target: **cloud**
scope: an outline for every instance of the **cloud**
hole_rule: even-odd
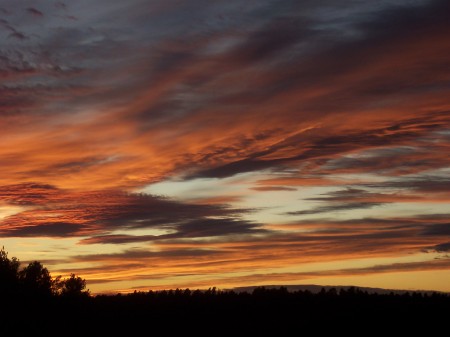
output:
[[[24,40],[28,39],[28,35],[27,37],[23,32],[21,32],[15,28],[11,25],[10,25],[8,21],[4,19],[0,19],[0,26],[10,32],[11,33],[7,36],[10,38],[14,38],[20,40]]]
[[[56,1],[58,2],[55,2],[54,6],[58,9],[62,10],[66,10],[67,9],[67,5],[64,3],[60,1]]]
[[[234,235],[239,235],[241,236],[259,234],[269,234],[269,231],[262,228],[259,224],[237,219],[208,219],[206,218],[184,222],[177,226],[172,226],[176,231],[170,234],[152,235],[104,235],[94,236],[80,241],[81,244],[91,244],[95,243],[110,244],[122,244],[136,242],[148,242],[160,240],[180,239],[184,239],[210,237],[218,237]]]
[[[367,202],[352,202],[354,203],[338,204],[336,205],[322,206],[308,210],[288,212],[285,214],[290,215],[306,215],[324,213],[339,211],[346,211],[358,209],[365,209],[383,205],[383,203]]]
[[[30,7],[26,9],[28,13],[29,13],[36,17],[43,17],[44,15],[43,13],[35,8],[31,7]]]
[[[440,236],[446,236],[450,235],[450,223],[439,223],[437,224],[430,224],[425,227],[422,233],[423,235]]]
[[[0,42],[0,113],[1,145],[0,205],[5,212],[0,219],[1,238],[19,237],[28,238],[78,239],[85,254],[77,255],[73,263],[96,261],[100,267],[90,266],[89,273],[99,282],[121,269],[131,279],[158,277],[193,274],[204,275],[297,265],[313,262],[399,256],[437,247],[434,252],[446,250],[444,237],[448,234],[448,215],[427,214],[441,211],[450,200],[448,175],[450,142],[449,63],[449,5],[447,1],[341,2],[258,1],[252,3],[217,1],[206,6],[202,1],[160,2],[101,0],[94,2],[40,2],[35,8],[16,1],[0,12]],[[194,185],[196,178],[222,179],[233,176],[235,180],[223,194],[218,190],[199,191],[194,189],[188,203],[159,196],[134,193],[156,182],[175,180]],[[285,214],[299,216],[320,215],[323,220],[296,219]],[[96,243],[112,254],[88,252]],[[273,204],[285,202],[284,206],[268,208],[265,200],[273,195]],[[312,204],[311,209],[295,209],[295,202]],[[374,218],[375,210],[391,210]],[[166,193],[183,194],[175,189]]]
[[[317,6],[312,4],[276,6],[263,3],[260,7],[274,9],[224,7],[222,3],[200,10],[195,16],[217,11],[230,20],[211,19],[209,28],[188,30],[193,24],[191,16],[178,15],[172,30],[163,29],[164,34],[149,35],[152,25],[163,25],[157,18],[151,23],[143,19],[143,11],[138,2],[131,2],[126,16],[113,26],[101,12],[95,20],[105,28],[99,30],[94,21],[83,22],[89,15],[76,5],[69,8],[81,21],[68,26],[59,21],[52,22],[59,28],[51,29],[44,23],[38,45],[31,41],[18,50],[32,67],[29,79],[17,79],[21,86],[10,89],[9,111],[24,111],[30,115],[44,111],[52,112],[39,126],[53,136],[52,144],[66,140],[68,134],[83,134],[64,146],[76,149],[95,143],[92,158],[107,153],[105,157],[129,155],[131,161],[97,162],[87,166],[79,165],[77,172],[84,177],[76,183],[103,188],[107,180],[117,188],[140,187],[176,173],[188,177],[226,177],[241,173],[311,165],[319,161],[329,162],[326,173],[343,166],[342,156],[355,151],[362,151],[382,146],[408,144],[448,125],[448,114],[435,111],[446,107],[439,99],[446,87],[438,69],[447,62],[439,56],[449,47],[441,33],[431,41],[421,35],[414,41],[407,39],[409,26],[420,26],[438,32],[437,24],[422,13],[439,13],[439,25],[446,25],[440,8],[446,4],[434,2],[426,6],[408,6],[404,27],[392,20],[402,17],[405,7],[357,6],[354,10],[364,12],[364,16],[347,16],[348,23],[344,25],[328,11],[321,16],[301,13],[316,13]],[[70,172],[64,165],[66,159],[43,139],[38,145],[54,153],[51,161],[37,160],[24,147],[21,154],[25,167],[35,167],[21,174],[31,181],[38,172],[55,185],[70,187]],[[67,111],[90,111],[92,123],[60,125],[62,132],[56,132],[50,125],[61,113]],[[417,82],[411,71],[396,71],[394,79],[392,69],[417,69],[423,71],[425,84],[419,83],[418,93],[405,90],[390,90],[395,97],[386,99],[387,93],[369,87],[395,87]],[[416,157],[417,167],[425,168],[447,165],[439,156],[421,153]],[[179,43],[175,31],[189,33],[191,43]],[[155,5],[168,18],[180,9],[174,5],[162,9]],[[351,7],[347,3],[342,9],[328,3],[321,5],[343,13]],[[45,88],[31,85],[44,75],[48,78]],[[405,50],[410,48],[425,55],[405,58]],[[28,33],[30,27],[12,17],[14,25]],[[124,11],[119,2],[114,2],[108,11]],[[61,11],[63,6],[46,6],[44,12]],[[75,152],[73,162],[83,162],[86,158]],[[8,166],[8,176],[18,179],[16,172]],[[336,114],[349,122],[344,125],[337,122]],[[390,51],[392,65],[385,60],[386,50]],[[155,160],[159,161],[151,172],[146,168]],[[110,174],[110,179],[102,179],[105,168]],[[115,148],[104,144],[114,138]],[[432,44],[417,51],[415,45]],[[395,26],[395,37],[386,27]],[[406,65],[397,64],[397,59],[406,60]],[[26,130],[20,127],[16,134],[22,135]],[[186,7],[202,7],[193,2]],[[336,39],[336,29],[344,34]],[[242,25],[243,29],[235,30],[236,25]],[[154,153],[151,161],[146,154]],[[417,65],[417,59],[426,60]],[[139,29],[143,25],[149,29]]]
[[[349,277],[359,275],[370,275],[384,273],[423,271],[430,271],[447,270],[450,265],[449,259],[445,259],[443,260],[420,262],[399,263],[376,265],[364,268],[352,268],[329,271],[309,272],[285,273],[255,274],[238,277],[230,277],[223,279],[214,280],[216,284],[256,284],[260,280],[269,279],[273,282],[281,283],[282,282],[290,283],[302,280],[331,276],[344,276]],[[209,284],[205,283],[203,284],[206,286]]]
[[[351,188],[346,188],[348,189],[333,191],[328,193],[324,196],[318,197],[306,198],[307,201],[319,201],[328,203],[328,205],[315,207],[311,209],[299,211],[287,212],[286,215],[305,215],[325,213],[339,211],[349,211],[357,209],[366,209],[384,205],[387,197],[391,200],[396,198],[386,194],[372,193],[361,189]]]
[[[138,280],[162,280],[173,277],[188,277],[208,276],[208,280],[216,284],[224,284],[221,278],[228,273],[242,272],[253,274],[251,271],[256,269],[273,270],[281,266],[296,268],[303,265],[307,267],[309,263],[340,261],[341,268],[316,272],[289,273],[285,275],[291,280],[331,275],[349,276],[402,271],[414,271],[441,270],[448,267],[446,259],[434,260],[435,255],[430,256],[429,261],[409,263],[397,262],[387,263],[361,268],[346,268],[348,262],[356,258],[375,262],[378,258],[396,261],[397,257],[408,256],[439,247],[442,242],[443,235],[427,235],[423,229],[445,222],[447,218],[445,214],[438,214],[427,217],[354,219],[345,221],[321,220],[306,220],[288,224],[283,230],[260,231],[257,236],[249,230],[248,235],[223,235],[224,228],[231,225],[225,221],[221,226],[219,220],[209,223],[207,219],[204,224],[197,226],[194,222],[177,233],[157,235],[105,235],[91,236],[82,242],[86,244],[116,244],[125,245],[131,243],[140,244],[131,249],[124,246],[122,251],[111,253],[85,253],[66,258],[65,264],[74,266],[69,271],[86,275],[93,283]],[[278,274],[274,271],[273,279],[268,273],[264,279],[275,280]],[[83,266],[77,266],[82,261]]]
[[[256,187],[252,188],[252,190],[259,191],[294,191],[298,190],[295,188],[280,186],[259,186],[261,187]]]
[[[329,234],[333,235],[337,234],[348,235],[358,234],[361,231],[369,237],[375,237],[379,235],[389,237],[393,235],[398,238],[403,237],[413,236],[420,241],[423,241],[438,239],[443,236],[447,236],[449,231],[448,214],[425,214],[427,215],[404,217],[387,217],[369,218],[342,220],[320,219],[322,220],[308,220],[298,221],[290,225],[292,229],[297,227],[314,231],[323,235]]]
[[[446,176],[421,175],[423,176],[409,177],[405,177],[400,180],[396,180],[380,184],[376,184],[368,185],[369,187],[374,188],[380,187],[383,188],[394,188],[398,189],[411,190],[415,192],[424,193],[439,193],[443,192],[446,193],[450,192],[450,179]]]
[[[450,267],[450,263],[449,259],[420,262],[399,263],[376,265],[364,268],[353,268],[333,270],[328,271],[310,272],[286,273],[256,274],[240,277],[217,280],[218,283],[230,282],[231,281],[237,284],[254,284],[262,279],[269,279],[278,282],[289,282],[314,278],[330,276],[344,276],[367,275],[383,273],[421,271],[429,270],[433,271],[440,270],[446,270]]]
[[[382,12],[373,17],[374,22],[383,21],[383,25],[364,26],[363,34],[361,39],[340,42],[333,50],[318,50],[311,60],[300,58],[297,66],[301,69],[291,71],[292,78],[281,71],[277,75],[287,77],[273,79],[269,83],[276,83],[283,90],[285,99],[289,101],[289,85],[297,93],[309,90],[308,86],[318,80],[322,85],[332,79],[330,75],[342,74],[348,79],[339,85],[345,87],[345,94],[339,91],[329,93],[323,89],[327,93],[317,95],[317,99],[301,100],[301,95],[298,103],[308,110],[318,111],[320,117],[338,113],[343,109],[354,109],[359,108],[365,112],[360,115],[355,112],[348,121],[356,124],[358,119],[363,117],[367,119],[376,118],[374,114],[379,114],[379,110],[371,106],[374,100],[386,100],[386,93],[374,91],[369,94],[361,95],[361,87],[375,83],[381,88],[397,87],[390,92],[398,92],[398,83],[391,85],[385,82],[391,80],[391,67],[395,66],[396,56],[400,58],[404,51],[400,48],[396,48],[394,44],[403,44],[406,49],[410,47],[410,40],[397,41],[398,36],[407,36],[411,33],[406,27],[399,26],[395,38],[384,29],[380,30],[381,26],[388,26]],[[448,114],[440,112],[433,112],[431,108],[428,113],[423,113],[422,117],[412,117],[408,114],[400,115],[397,111],[391,121],[386,121],[383,127],[364,127],[362,131],[348,130],[342,135],[336,128],[332,132],[325,127],[320,128],[321,136],[308,132],[275,144],[267,150],[254,152],[237,160],[229,160],[221,165],[207,168],[196,173],[196,176],[213,177],[224,177],[243,172],[250,172],[288,164],[309,161],[316,158],[338,156],[352,151],[391,145],[411,144],[418,137],[428,135],[433,129],[438,130],[448,125]],[[428,25],[434,27],[434,23],[428,21],[427,16],[420,14],[421,8],[413,8],[406,11],[411,14],[407,21],[411,26]],[[393,49],[393,65],[380,63],[379,58],[384,49]],[[296,116],[282,110],[287,118],[291,118],[291,122],[299,120],[307,121],[313,119],[300,110]],[[281,110],[284,103],[276,101],[276,93],[269,93],[262,88],[265,104],[270,106],[270,100],[281,104]],[[251,100],[252,94],[260,92],[258,87],[249,92],[241,93],[240,105],[247,106],[243,100]],[[442,60],[431,51],[423,57],[430,57],[430,62],[438,66]],[[389,19],[402,15],[404,8],[393,10],[389,8]],[[398,111],[402,111],[407,107],[402,104],[388,103],[391,113],[396,105]],[[356,60],[365,60],[367,71],[362,70]],[[385,70],[384,75],[371,73],[372,68]],[[413,67],[417,58],[408,57],[409,66]],[[421,166],[424,168],[428,167],[423,158]],[[324,106],[324,102],[331,102],[334,106]],[[278,84],[284,81],[288,83],[288,87]],[[449,165],[444,159],[440,165]],[[403,94],[399,94],[398,100],[402,101]],[[282,64],[291,70],[292,65]],[[227,96],[222,102],[230,102]],[[333,96],[340,100],[334,103]],[[397,26],[393,20],[390,25]],[[430,11],[439,11],[433,7]],[[445,42],[443,48],[449,48]],[[269,156],[278,158],[267,159]],[[398,71],[395,76],[401,76]],[[403,80],[409,84],[409,79]],[[291,149],[286,154],[285,149]],[[343,126],[333,125],[338,128]],[[282,156],[276,155],[283,152]],[[250,101],[252,105],[257,103]],[[292,144],[302,144],[297,146]]]
[[[450,250],[450,242],[446,242],[448,243],[443,243],[436,245],[433,247],[432,248],[438,252],[449,252]]]
[[[318,33],[311,28],[311,23],[303,17],[288,16],[273,19],[255,31],[250,33],[241,44],[237,45],[230,53],[239,64],[253,64],[264,61],[272,60],[278,56],[283,56],[284,52],[288,52],[294,48],[300,42],[311,39]]]
[[[316,197],[308,198],[305,200],[321,201],[344,202],[352,202],[350,201],[365,199],[363,200],[374,199],[380,196],[380,194],[369,192],[365,190],[354,188],[346,188],[346,189],[329,192],[322,197]]]
[[[387,147],[391,145],[408,144],[417,137],[424,136],[434,129],[440,130],[449,122],[448,118],[435,115],[437,123],[430,128],[429,122],[432,115],[428,115],[422,119],[417,118],[405,123],[404,129],[398,129],[394,132],[386,132],[387,127],[356,131],[351,134],[318,137],[310,132],[286,139],[282,142],[276,144],[261,152],[252,154],[250,158],[243,159],[197,173],[195,177],[211,177],[224,178],[238,173],[256,171],[278,166],[289,165],[321,158],[330,159],[355,151],[375,149],[379,147]],[[292,144],[302,142],[306,137],[310,137],[307,149],[301,149],[287,156],[266,159],[269,155],[272,156],[279,151],[285,148],[296,149]],[[364,164],[365,167],[375,172],[380,166],[379,157],[372,161]],[[449,161],[440,158],[436,160],[436,168],[446,167]],[[339,168],[330,160],[328,171],[338,172]],[[347,166],[355,168],[356,159],[352,161],[348,160]],[[435,163],[429,161],[429,164],[421,163],[422,168],[428,168]],[[387,168],[388,162],[384,156],[382,161]],[[360,168],[353,169],[354,172],[365,171]],[[398,170],[400,165],[393,166]],[[409,130],[414,127],[414,133]],[[375,160],[379,163],[372,165]],[[429,155],[425,155],[424,161]]]
[[[122,259],[126,260],[130,259],[158,258],[179,258],[188,259],[202,256],[206,256],[214,254],[220,254],[220,251],[209,250],[205,249],[175,249],[171,250],[159,251],[135,250],[127,250],[123,252],[114,254],[95,254],[88,256],[84,255],[71,257],[72,259],[81,261],[88,260],[95,261],[93,260],[102,261]]]
[[[66,223],[59,221],[53,221],[43,222],[36,224],[31,223],[30,225],[23,224],[23,225],[12,228],[8,228],[8,223],[6,220],[6,225],[4,230],[0,230],[3,236],[22,237],[61,237],[75,236],[79,235],[83,233],[82,228],[79,224],[71,223],[70,222]]]
[[[5,203],[13,205],[30,205],[28,206],[44,205],[48,202],[55,198],[59,198],[60,192],[56,187],[47,184],[28,183],[24,184],[20,184],[5,186],[0,187],[0,200]]]
[[[279,281],[297,281],[312,278],[331,276],[341,276],[370,275],[382,273],[447,270],[449,266],[449,259],[445,258],[414,262],[399,262],[375,264],[366,267],[327,269],[316,271],[292,272],[275,272],[262,274],[247,272],[247,276],[228,276],[224,278],[222,273],[227,271],[248,270],[249,265],[266,269],[270,266],[284,265],[301,261],[306,262],[315,261],[317,252],[302,257],[298,254],[300,250],[289,244],[282,245],[267,246],[265,259],[253,251],[263,248],[265,242],[261,242],[261,246],[254,246],[249,250],[250,245],[242,245],[243,250],[236,253],[230,251],[231,245],[226,249],[204,249],[200,248],[194,249],[168,249],[160,251],[129,250],[116,254],[105,254],[83,255],[74,257],[72,261],[89,261],[103,264],[96,267],[79,269],[79,272],[86,274],[140,268],[141,274],[135,279],[154,280],[160,280],[169,277],[186,277],[203,275],[209,272],[209,277],[206,284],[227,284],[231,282],[235,284],[253,284],[262,280]],[[125,279],[120,274],[110,277],[109,283]],[[200,282],[197,278],[189,280],[189,287]],[[164,267],[163,273],[155,273],[155,269]],[[366,246],[366,251],[374,250],[373,245]],[[93,278],[93,283],[106,281]],[[357,247],[362,253],[363,243]],[[152,264],[152,269],[144,268],[148,264]],[[281,255],[271,253],[276,251],[284,253]],[[293,254],[288,254],[290,249],[294,249]],[[128,263],[133,264],[130,268],[126,267]],[[141,261],[140,265],[135,265],[137,261]],[[250,255],[247,259],[242,254]],[[178,281],[183,283],[183,278]]]
[[[81,242],[84,243],[121,243],[133,241],[137,242],[166,239],[183,238],[216,237],[231,235],[249,235],[268,232],[259,224],[239,219],[241,215],[250,211],[243,209],[233,209],[221,205],[187,204],[161,197],[144,194],[131,194],[118,191],[100,191],[78,192],[58,189],[54,186],[32,183],[18,185],[0,187],[0,200],[4,203],[12,205],[28,206],[23,211],[5,218],[1,220],[1,234],[6,237],[37,236],[62,237],[69,236],[94,236]],[[156,228],[165,229],[173,233],[156,236],[148,235],[134,237],[125,235],[120,236],[108,234],[115,230],[122,229],[147,229]]]

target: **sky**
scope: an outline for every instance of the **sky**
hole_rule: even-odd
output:
[[[279,0],[186,0],[85,0],[71,1],[31,0],[0,0],[0,245],[25,265],[34,259],[42,262],[54,276],[74,273],[86,279],[91,293],[110,293],[152,289],[217,287],[225,290],[236,286],[291,284],[349,285],[402,289],[450,290],[450,1],[419,0]]]

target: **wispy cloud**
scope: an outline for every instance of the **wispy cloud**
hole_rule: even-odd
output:
[[[229,235],[248,235],[267,232],[259,224],[239,219],[239,215],[249,211],[244,209],[234,209],[219,205],[186,204],[165,198],[142,194],[131,194],[118,191],[100,191],[76,192],[58,189],[50,185],[30,184],[3,186],[0,190],[0,201],[12,205],[28,206],[26,210],[1,220],[1,228],[0,232],[4,237],[11,236],[16,237],[39,236],[59,237],[70,236],[95,236],[81,242],[86,243],[117,243],[146,241],[177,238],[219,237]],[[107,235],[115,230],[122,229],[147,229],[150,228],[165,229],[173,233],[158,236],[148,235],[135,237],[127,236]]]
[[[59,240],[74,238],[79,244],[70,263],[106,263],[95,271],[95,265],[85,269],[99,282],[123,268],[123,278],[138,280],[147,262],[154,264],[158,275],[214,274],[246,271],[253,275],[276,273],[255,271],[259,268],[292,267],[313,261],[348,261],[352,259],[402,256],[430,251],[427,258],[447,252],[449,187],[450,147],[449,2],[444,0],[379,2],[329,1],[223,1],[153,2],[108,0],[67,2],[41,1],[8,1],[0,11],[0,142],[0,235],[4,238]],[[137,193],[168,181],[173,182],[159,195]],[[403,270],[401,264],[391,263],[392,269]]]
[[[30,7],[26,9],[27,11],[27,12],[36,17],[42,17],[45,15],[42,12],[35,8],[31,7]]]

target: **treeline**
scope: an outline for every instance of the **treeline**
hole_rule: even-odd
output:
[[[72,273],[69,278],[63,278],[60,276],[53,278],[47,269],[40,262],[36,261],[30,263],[25,267],[21,269],[19,260],[15,257],[9,258],[8,253],[3,247],[0,251],[0,296],[4,299],[8,297],[16,298],[21,297],[36,297],[41,298],[53,296],[72,297],[81,297],[89,296],[89,291],[85,290],[86,286],[86,281]]]
[[[47,270],[37,261],[20,270],[17,259],[8,259],[6,252],[2,249],[1,262],[1,277],[0,336],[158,336],[192,335],[197,336],[302,336],[343,332],[361,335],[398,331],[402,335],[426,330],[427,336],[433,332],[447,331],[450,308],[449,294],[412,292],[400,294],[385,294],[369,293],[354,287],[337,291],[333,288],[314,293],[307,290],[289,291],[284,287],[276,288],[256,288],[251,292],[224,291],[213,288],[206,290],[179,289],[159,291],[137,292],[126,294],[90,296],[85,289],[85,281],[73,275],[65,280],[51,278]],[[17,288],[11,295],[4,291],[9,283],[9,290]]]

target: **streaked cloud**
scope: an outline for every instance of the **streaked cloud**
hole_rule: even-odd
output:
[[[0,142],[0,236],[16,246],[42,239],[50,245],[45,250],[39,240],[36,253],[58,270],[65,271],[70,267],[85,273],[105,290],[144,287],[146,281],[169,285],[178,276],[184,284],[231,283],[238,285],[261,279],[293,282],[309,277],[448,270],[447,253],[450,156],[450,60],[450,8],[447,0],[357,2],[353,1],[215,1],[206,5],[203,1],[174,2],[154,1],[18,1],[6,0],[0,7]],[[339,270],[296,270],[311,262],[339,263]],[[376,259],[355,269],[350,264],[359,259]],[[417,254],[420,261],[403,261],[404,257]],[[393,260],[380,266],[376,260],[388,257]],[[292,270],[277,272],[278,267]],[[63,258],[55,258],[64,249]]]
[[[11,236],[16,237],[39,236],[59,237],[70,236],[95,236],[88,239],[83,240],[82,243],[100,242],[117,243],[132,241],[133,236],[104,235],[120,229],[130,230],[154,228],[169,230],[170,234],[136,237],[135,242],[174,238],[207,237],[261,233],[267,232],[259,224],[239,219],[239,215],[249,211],[244,209],[234,209],[219,205],[186,204],[165,198],[142,194],[131,194],[113,190],[107,191],[99,191],[77,192],[61,190],[49,185],[31,184],[4,186],[0,189],[1,200],[10,205],[27,206],[28,209],[2,219],[0,232],[4,237]]]

